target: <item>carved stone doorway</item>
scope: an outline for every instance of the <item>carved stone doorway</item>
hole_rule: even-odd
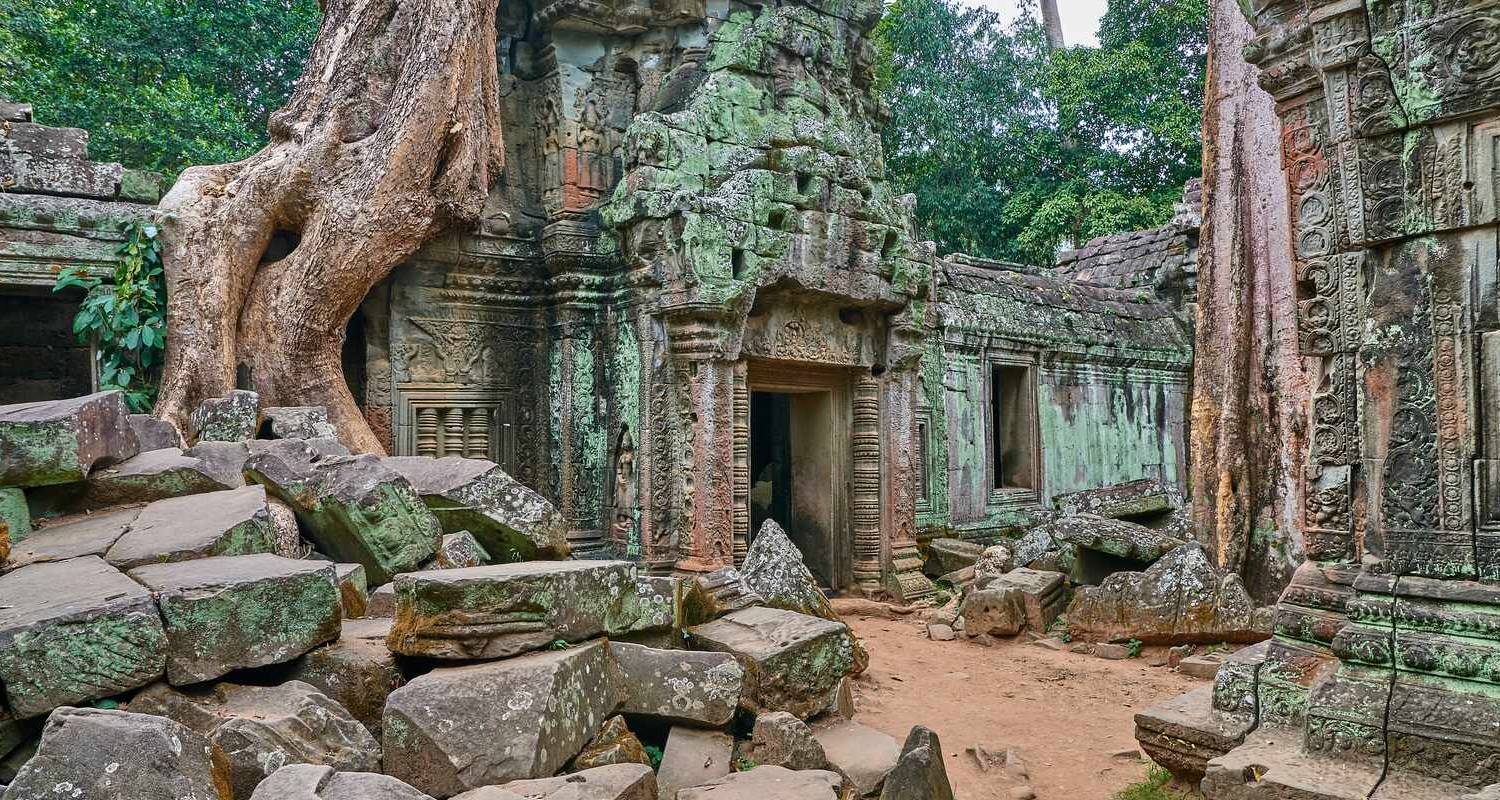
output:
[[[752,364],[750,371],[750,484],[751,536],[767,518],[777,520],[803,554],[805,563],[826,589],[841,590],[852,582],[852,561],[846,500],[849,469],[849,375],[843,370]]]

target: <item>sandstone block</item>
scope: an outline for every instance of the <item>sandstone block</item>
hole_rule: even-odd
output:
[[[454,800],[657,800],[657,780],[649,766],[629,764],[599,767],[563,776],[511,782],[498,787],[487,787],[462,794]]]
[[[828,708],[834,700],[841,679],[853,670],[853,652],[847,626],[819,618],[776,609],[753,607],[734,612],[712,622],[690,628],[688,633],[695,648],[733,654],[746,671],[746,691],[742,696],[741,705],[753,713],[785,710],[805,719]]]
[[[886,777],[880,796],[881,800],[956,800],[945,768],[943,751],[937,735],[925,726],[914,726],[908,736],[896,765]]]
[[[679,796],[680,790],[705,784],[730,774],[733,768],[734,738],[723,732],[675,725],[670,731],[657,773],[658,799],[670,800]]]
[[[107,200],[114,198],[123,173],[123,167],[117,163],[105,163],[69,158],[61,158],[0,150],[0,176],[9,192],[58,195]]]
[[[1244,713],[1224,712],[1213,708],[1213,689],[1206,686],[1168,700],[1135,714],[1135,737],[1151,760],[1192,784],[1201,781],[1209,761],[1225,754],[1240,744],[1255,724],[1254,712]]]
[[[597,642],[567,649],[531,654],[496,662],[433,670],[392,692],[386,705],[383,726],[385,772],[441,799],[472,789],[527,778],[550,777],[581,750],[619,703],[617,681],[606,643]]]
[[[121,391],[108,391],[71,399],[0,406],[0,486],[32,487],[83,481],[94,467],[120,462],[137,454],[139,446],[128,420],[128,411]]]
[[[602,635],[615,635],[640,629],[643,601],[636,591],[635,566],[624,561],[538,561],[400,574],[395,578],[396,610],[389,645],[393,651],[404,655],[446,659],[501,658],[541,648],[558,640],[576,642]]]
[[[73,506],[83,509],[97,509],[115,505],[150,502],[164,499],[237,488],[245,484],[238,472],[225,472],[174,447],[144,452],[117,464],[95,471],[83,486],[81,496],[71,500]]]
[[[0,675],[8,709],[19,718],[45,714],[58,707],[114,695],[150,683],[164,672],[167,640],[155,606],[146,590],[96,557],[90,556],[53,563],[37,564],[0,576]]]
[[[365,617],[367,608],[369,591],[364,567],[359,564],[335,564],[335,570],[341,601],[342,616],[347,619]]]
[[[433,800],[429,796],[394,778],[376,773],[337,773],[332,767],[307,764],[283,766],[261,783],[252,795],[250,800]]]
[[[615,716],[607,720],[591,741],[575,756],[570,765],[572,771],[585,770],[617,764],[641,764],[650,768],[652,762],[643,745],[629,728],[623,717]]]
[[[1075,639],[1102,641],[1137,639],[1148,644],[1177,644],[1199,642],[1255,642],[1267,637],[1255,629],[1253,603],[1238,575],[1222,575],[1210,562],[1199,544],[1191,542],[1166,555],[1143,572],[1113,573],[1098,586],[1080,588],[1068,610],[1069,629]]]
[[[733,773],[699,786],[682,790],[676,796],[676,800],[767,800],[772,797],[778,800],[834,800],[840,796],[841,778],[837,773],[824,770],[794,771],[776,766],[761,766],[746,771]]]
[[[407,479],[382,465],[381,459],[373,456],[324,456],[299,440],[280,440],[254,454],[245,464],[247,479],[266,486],[268,493],[293,507],[304,533],[312,539],[320,551],[340,562],[356,562],[365,566],[369,580],[377,584],[388,583],[394,574],[413,570],[433,556],[440,544],[441,528]]]
[[[728,653],[657,649],[617,641],[610,646],[622,677],[623,702],[621,712],[645,715],[671,721],[722,727],[730,722],[739,704],[744,685],[745,672],[734,656]]]
[[[1014,557],[1009,547],[1002,545],[992,545],[984,550],[974,566],[974,575],[973,580],[974,586],[981,589],[988,587],[990,583],[1011,570],[1015,565]]]
[[[1082,514],[1076,516],[1062,517],[1046,527],[1055,541],[1069,543],[1078,547],[1116,557],[1143,563],[1151,563],[1184,542],[1157,531],[1125,520]]]
[[[487,553],[468,531],[460,531],[456,533],[444,534],[437,552],[432,563],[432,569],[458,569],[483,565],[490,560]]]
[[[322,406],[285,406],[264,408],[262,415],[261,432],[274,439],[338,439],[337,429],[329,421],[327,409]]]
[[[292,681],[278,686],[266,687],[220,683],[184,692],[158,682],[131,700],[130,711],[168,717],[206,737],[226,762],[233,796],[237,800],[248,800],[260,783],[287,763],[323,765],[342,771],[372,772],[379,769],[379,744],[343,707],[307,683]]]
[[[167,677],[174,686],[215,679],[235,669],[264,666],[289,661],[339,634],[339,595],[332,563],[294,560],[266,554],[203,559],[138,567],[128,574],[151,590],[157,601],[168,637]]]
[[[128,508],[94,514],[80,514],[56,519],[35,530],[19,543],[13,544],[9,561],[5,566],[5,570],[13,570],[27,565],[67,560],[89,555],[101,556],[125,533],[140,514],[140,508]]]
[[[828,768],[828,758],[822,747],[807,724],[795,716],[785,712],[773,712],[756,716],[752,733],[753,760],[760,766],[779,766],[794,770],[819,770]]]
[[[345,708],[375,736],[380,736],[382,714],[390,693],[405,683],[405,678],[394,656],[385,645],[390,626],[390,619],[344,619],[338,639],[316,647],[292,663],[286,677],[310,684]]]
[[[1173,493],[1160,480],[1148,478],[1055,496],[1054,503],[1060,512],[1069,515],[1088,514],[1101,517],[1127,519],[1167,514],[1177,508],[1180,503]]]
[[[144,800],[149,797],[176,800],[223,800],[218,789],[226,777],[211,764],[211,746],[205,737],[172,720],[162,717],[110,710],[63,707],[48,717],[37,754],[24,766],[4,794],[4,800],[52,800],[63,797],[81,800]]]
[[[1065,580],[1060,573],[1034,570],[1023,567],[1011,570],[990,583],[989,589],[1016,589],[1021,593],[1027,622],[1030,629],[1039,633],[1047,630],[1055,619],[1062,614],[1066,607]]]
[[[378,618],[391,619],[395,616],[396,599],[394,583],[387,583],[370,591],[366,609],[366,616]]]
[[[843,720],[814,727],[812,733],[824,750],[832,769],[845,776],[854,787],[857,796],[869,795],[880,790],[886,777],[896,765],[901,755],[901,747],[893,737],[851,720]]]
[[[129,414],[128,422],[138,441],[141,453],[170,448],[183,448],[185,444],[179,431],[171,422],[146,414]]]
[[[560,513],[544,497],[514,480],[490,460],[461,458],[393,457],[384,460],[388,466],[408,479],[448,532],[469,531],[493,559],[509,562],[539,559],[565,558],[569,553],[565,523]]]
[[[772,519],[764,522],[749,548],[741,571],[747,585],[771,607],[822,618],[842,624],[843,620],[822,592],[815,577],[805,565],[802,554],[782,528]],[[870,658],[851,630],[849,634],[852,646],[856,672],[864,672]]]
[[[1024,597],[1020,590],[1012,587],[973,589],[965,598],[961,607],[961,616],[964,622],[963,631],[971,638],[986,634],[994,636],[1014,636],[1026,627],[1027,619]]]
[[[928,575],[935,578],[960,569],[973,566],[985,549],[978,544],[959,539],[947,538],[935,538],[929,544],[924,570]]]
[[[206,400],[190,414],[188,437],[193,443],[208,441],[235,442],[254,439],[260,425],[259,395],[253,391],[233,390],[223,397]]]
[[[682,587],[683,623],[688,626],[711,621],[731,612],[764,604],[764,600],[749,586],[741,572],[733,567],[725,567],[713,572],[687,579]]]
[[[237,489],[161,500],[144,507],[128,530],[106,551],[105,560],[119,569],[127,570],[150,564],[175,562],[207,557],[245,555],[271,552],[274,544],[264,489],[258,485]]]

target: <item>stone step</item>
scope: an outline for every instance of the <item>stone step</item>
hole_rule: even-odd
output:
[[[1143,750],[1152,760],[1185,782],[1196,783],[1201,780],[1210,760],[1228,752],[1241,743],[1256,721],[1253,715],[1219,711],[1213,708],[1213,687],[1204,686],[1135,714],[1135,735]]]
[[[1382,776],[1382,762],[1376,758],[1354,759],[1330,757],[1326,754],[1309,754],[1301,749],[1302,734],[1299,728],[1265,727],[1256,731],[1241,745],[1209,762],[1200,788],[1207,800],[1457,800],[1474,790],[1394,770]]]
[[[87,160],[88,131],[78,128],[52,127],[29,122],[13,122],[0,130],[0,152],[16,154],[20,153],[64,160]]]

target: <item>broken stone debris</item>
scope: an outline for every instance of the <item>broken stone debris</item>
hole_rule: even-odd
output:
[[[516,481],[491,461],[463,458],[392,457],[383,460],[388,467],[409,480],[448,533],[469,532],[492,558],[506,562],[565,557],[569,554],[565,524],[559,512],[541,495]]]
[[[344,619],[338,639],[312,649],[289,665],[284,677],[311,685],[346,708],[352,716],[378,737],[386,702],[391,692],[405,683],[406,678],[395,656],[385,645],[390,626],[390,619]]]
[[[626,764],[592,768],[564,776],[516,781],[498,786],[481,788],[458,796],[455,800],[658,800],[656,777],[648,766]]]
[[[0,486],[32,487],[78,482],[87,478],[93,468],[123,461],[139,452],[139,443],[130,425],[123,394],[118,391],[107,391],[76,398],[0,406]]]
[[[806,723],[794,715],[784,712],[772,712],[758,715],[755,720],[752,735],[752,757],[758,765],[780,766],[793,770],[811,770],[828,768],[828,758],[822,746]]]
[[[1106,642],[1133,639],[1149,644],[1165,644],[1260,641],[1270,633],[1256,629],[1254,605],[1238,575],[1222,575],[1209,561],[1201,546],[1194,542],[1177,548],[1142,572],[1121,572],[1110,576],[1098,586],[1080,588],[1067,611],[1070,632],[1075,639]]]
[[[853,786],[857,795],[862,796],[878,793],[883,785],[887,775],[894,769],[901,755],[901,745],[890,736],[860,723],[850,720],[840,720],[813,726],[813,735],[825,752],[831,768],[844,776]]]
[[[738,659],[746,674],[746,690],[741,700],[742,707],[751,712],[786,711],[805,719],[827,709],[833,704],[840,681],[854,669],[852,641],[845,625],[792,612],[762,607],[752,607],[729,614],[718,620],[688,629],[687,634],[695,648],[728,653]]]
[[[619,764],[640,764],[651,768],[652,762],[642,743],[631,730],[623,717],[613,716],[607,720],[594,737],[570,762],[570,771],[578,771]]]
[[[282,766],[256,788],[250,800],[433,800],[431,797],[394,778],[382,774],[338,772],[331,767],[308,764]]]
[[[206,400],[190,414],[188,438],[195,442],[236,442],[254,439],[260,426],[260,411],[259,396],[256,392],[245,390],[234,390],[220,398]]]

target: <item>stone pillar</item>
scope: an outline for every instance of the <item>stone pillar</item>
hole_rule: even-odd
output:
[[[884,488],[882,514],[886,587],[893,595],[903,601],[911,601],[932,594],[934,585],[922,572],[923,562],[916,543],[916,501],[918,465],[921,449],[917,440],[917,424],[919,373],[916,363],[886,372],[880,383],[883,397],[881,432],[884,437],[881,462]]]
[[[703,572],[734,564],[736,541],[736,433],[739,429],[740,389],[744,386],[745,370],[732,346],[727,321],[694,310],[668,319],[674,378],[677,387],[676,432],[683,446],[677,454],[679,461],[674,467],[681,479],[676,499],[677,571]],[[748,417],[748,395],[743,400]]]
[[[877,378],[864,373],[857,379],[853,389],[852,412],[852,461],[853,483],[850,502],[853,537],[854,579],[861,592],[872,595],[882,588],[884,540],[881,515],[881,386]]]
[[[751,520],[750,497],[751,480],[749,428],[750,402],[746,361],[742,360],[735,363],[733,397],[734,408],[733,433],[733,465],[734,523],[733,542],[734,564],[742,565],[748,550]]]

